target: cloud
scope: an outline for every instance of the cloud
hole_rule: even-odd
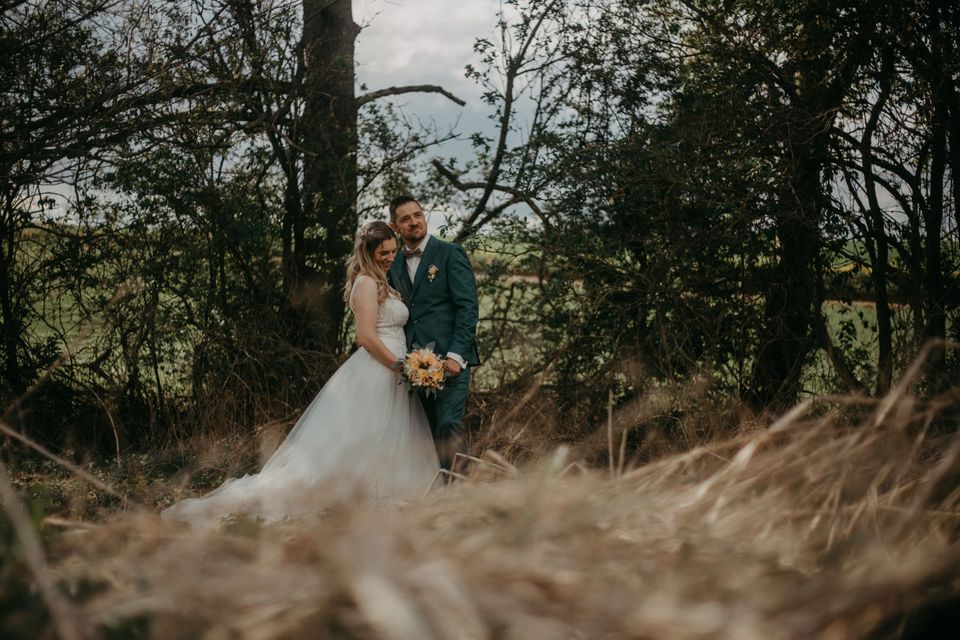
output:
[[[367,85],[424,83],[441,84],[451,90],[473,90],[473,83],[464,78],[463,71],[465,65],[475,58],[473,43],[478,36],[486,37],[493,32],[499,0],[416,0],[354,0],[354,19],[364,27],[357,41],[356,57],[359,63],[358,75]]]
[[[468,103],[464,108],[437,94],[405,94],[390,99],[402,105],[406,114],[424,122],[434,122],[441,131],[453,126],[462,135],[491,130],[490,108],[481,101],[481,90],[474,81],[464,77],[464,67],[469,63],[478,64],[478,57],[472,48],[477,37],[492,37],[501,0],[353,0],[354,20],[363,28],[356,42],[357,80],[371,90],[404,85],[429,84],[440,85]],[[465,160],[474,154],[468,141],[447,142],[433,151]]]

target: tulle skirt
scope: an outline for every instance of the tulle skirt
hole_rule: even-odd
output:
[[[290,433],[259,473],[228,480],[216,490],[202,497],[180,501],[160,514],[165,519],[188,522],[196,526],[216,526],[224,516],[245,514],[273,522],[286,518],[318,514],[332,505],[346,501],[374,501],[415,499],[423,496],[438,473],[439,462],[427,419],[419,400],[398,383],[398,376],[375,360],[361,347],[342,365],[313,400]],[[402,344],[390,347],[403,354]]]

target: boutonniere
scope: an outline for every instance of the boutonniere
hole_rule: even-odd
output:
[[[440,271],[436,265],[430,265],[427,271],[427,278],[429,282],[432,282],[438,273]]]

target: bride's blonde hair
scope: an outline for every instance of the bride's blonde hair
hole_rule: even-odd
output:
[[[348,259],[346,267],[347,275],[344,290],[344,300],[349,303],[350,297],[356,278],[360,275],[370,276],[377,283],[378,302],[382,303],[390,294],[390,287],[385,273],[376,262],[374,258],[375,251],[384,241],[392,239],[396,241],[396,234],[387,223],[380,221],[373,221],[363,226],[356,236],[352,253]]]

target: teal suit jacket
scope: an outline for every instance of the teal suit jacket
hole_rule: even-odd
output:
[[[410,312],[405,329],[408,346],[425,346],[431,342],[435,343],[434,351],[440,355],[451,352],[460,355],[471,368],[480,364],[475,341],[478,316],[478,300],[475,276],[467,254],[461,246],[430,236],[413,282],[409,278],[404,249],[399,253],[389,273],[392,286],[399,291]]]

